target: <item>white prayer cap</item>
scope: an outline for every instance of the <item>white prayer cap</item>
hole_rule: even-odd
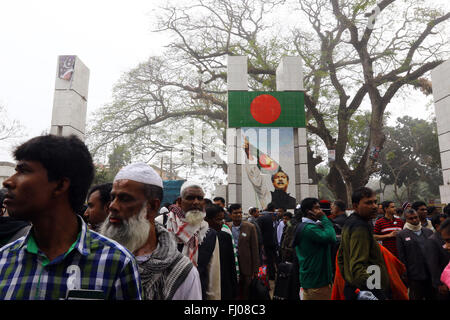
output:
[[[114,178],[114,182],[118,180],[122,180],[125,179],[143,183],[146,184],[158,186],[163,188],[163,183],[161,178],[156,172],[156,171],[147,164],[142,162],[136,162],[138,163],[133,163],[126,166],[121,169]]]
[[[196,181],[190,181],[188,180],[183,183],[180,189],[180,195],[182,195],[184,190],[189,187],[198,187],[202,189],[203,192],[203,188],[202,188],[200,183]]]
[[[169,211],[166,207],[162,207],[159,212],[161,214],[170,212]]]

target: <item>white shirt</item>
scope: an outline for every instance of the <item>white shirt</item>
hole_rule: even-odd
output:
[[[281,220],[279,224],[278,223],[277,232],[277,237],[278,245],[281,246],[281,240],[283,231],[285,224],[284,225],[284,220]]]
[[[194,265],[193,267],[182,284],[179,287],[174,294],[172,300],[202,300],[202,292],[200,279],[199,274],[197,269]]]

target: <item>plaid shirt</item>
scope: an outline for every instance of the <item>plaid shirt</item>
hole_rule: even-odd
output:
[[[68,291],[81,289],[88,290],[99,290],[103,291],[105,299],[142,299],[141,293],[142,289],[137,264],[133,255],[126,249],[116,242],[88,229],[83,220],[79,217],[81,224],[81,230],[76,241],[68,251],[51,261],[38,248],[31,231],[25,236],[5,246],[0,249],[0,300],[54,300],[65,298]]]

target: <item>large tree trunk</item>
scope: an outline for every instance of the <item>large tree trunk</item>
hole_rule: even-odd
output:
[[[334,165],[330,167],[330,171],[326,178],[327,183],[327,187],[332,191],[336,198],[337,199],[347,202],[347,207],[350,208],[351,206],[351,190],[350,193],[350,199],[348,196],[347,186],[345,183],[343,178],[340,173],[336,168]]]

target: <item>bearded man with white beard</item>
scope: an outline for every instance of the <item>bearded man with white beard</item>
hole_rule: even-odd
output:
[[[189,259],[178,251],[174,236],[155,221],[163,195],[163,186],[161,178],[151,167],[144,163],[135,163],[122,168],[115,177],[111,193],[111,202],[109,208],[109,215],[100,228],[100,233],[107,237],[120,243],[135,255],[137,261],[145,299],[150,300],[201,300],[201,285],[198,271]]]
[[[202,296],[203,300],[221,300],[220,257],[217,233],[214,229],[210,228],[208,223],[204,219],[206,215],[205,210],[204,193],[202,187],[197,182],[187,181],[181,186],[180,193],[180,206],[170,206],[169,209],[167,224],[167,230],[175,235],[178,245],[178,250],[188,257],[194,265],[198,268],[202,289]]]

